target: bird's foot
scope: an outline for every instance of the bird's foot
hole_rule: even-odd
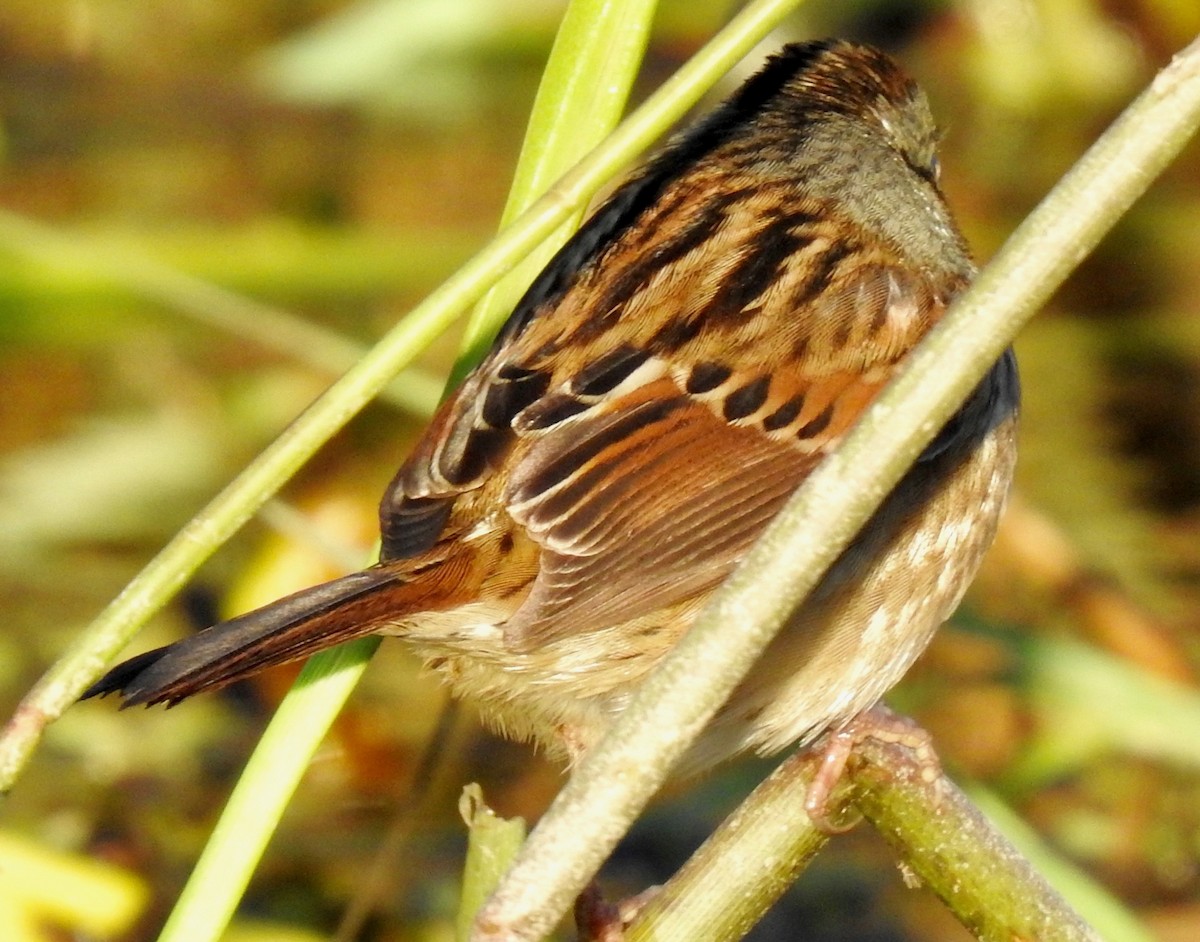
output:
[[[632,923],[646,905],[659,892],[660,887],[654,886],[636,895],[614,904],[605,899],[597,882],[593,879],[576,900],[574,914],[579,942],[623,942],[626,928]]]
[[[941,774],[941,767],[928,733],[910,719],[894,712],[881,704],[854,717],[840,729],[831,733],[814,750],[820,757],[820,764],[806,795],[805,812],[816,827],[828,835],[843,833],[854,826],[860,817],[856,814],[847,814],[844,808],[834,806],[831,799],[856,748],[865,740],[870,739],[907,748],[915,758],[922,775],[936,777]]]

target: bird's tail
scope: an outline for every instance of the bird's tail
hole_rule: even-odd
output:
[[[415,612],[444,607],[446,601],[431,598],[429,580],[415,580],[401,567],[379,565],[293,594],[254,611],[216,625],[173,644],[141,654],[114,667],[83,694],[83,699],[115,692],[123,694],[123,706],[177,702],[197,692],[218,689],[274,665],[302,658],[344,641],[370,634],[383,626]]]

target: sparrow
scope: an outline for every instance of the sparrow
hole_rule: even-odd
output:
[[[788,45],[714,111],[674,137],[596,210],[526,291],[485,358],[443,405],[381,498],[381,558],[369,568],[302,591],[115,666],[84,697],[121,692],[126,705],[176,702],[371,632],[403,638],[457,695],[474,701],[497,730],[576,761],[600,738],[790,496],[835,447],[974,273],[972,260],[939,189],[935,127],[925,95],[890,57],[868,46],[830,40]],[[959,602],[992,539],[1013,477],[1019,385],[1011,349],[988,372],[798,609],[687,754],[684,771],[698,771],[743,752],[773,753],[841,729],[895,685]]]

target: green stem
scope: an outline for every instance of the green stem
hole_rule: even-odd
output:
[[[355,687],[369,657],[379,643],[379,638],[364,638],[340,646],[307,663],[298,680],[257,745],[196,866],[160,934],[160,942],[197,942],[219,938],[229,921],[282,813],[337,712],[330,703],[342,704]],[[297,740],[295,729],[305,729],[306,735]]]
[[[525,822],[520,818],[508,819],[500,818],[484,802],[482,791],[476,783],[465,787],[459,805],[460,812],[468,828],[468,847],[464,868],[463,886],[456,923],[456,941],[466,942],[474,917],[516,855],[526,833]]]
[[[532,110],[518,166],[501,221],[502,228],[509,225],[575,163],[612,131],[620,118],[645,50],[656,4],[650,0],[614,2],[607,0],[574,0],[565,12]],[[488,292],[475,309],[465,332],[461,354],[447,385],[455,388],[473,365],[483,357],[494,335],[533,279],[578,226],[585,207],[579,205],[560,226]]]
[[[1100,937],[1086,925],[1055,890],[950,780],[916,758],[903,745],[868,738],[860,745],[850,771],[857,787],[855,803],[897,852],[906,869],[936,893],[981,942],[1011,942],[1014,938],[1047,942],[1100,942]]]
[[[975,808],[1011,842],[1033,867],[1073,908],[1085,917],[1105,942],[1154,942],[1155,936],[1129,909],[1081,870],[1050,849],[1029,825],[991,793],[978,785],[964,786],[964,792]],[[984,906],[1000,908],[1005,902],[993,898],[994,889],[984,886]],[[1026,887],[1020,891],[1024,896],[1036,900],[1032,887]],[[1062,926],[1074,925],[1069,918],[1063,917]],[[925,808],[922,813],[928,815],[931,811]]]
[[[663,888],[655,894],[626,931],[628,942],[682,939],[740,939],[748,932],[803,871],[828,840],[803,813],[806,796],[819,758],[806,753],[790,756],[731,814]]]

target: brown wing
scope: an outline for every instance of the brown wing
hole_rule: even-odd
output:
[[[383,502],[385,555],[409,555],[431,546],[445,528],[463,533],[478,521],[457,518],[491,503],[506,506],[513,522],[544,548],[533,591],[506,626],[506,638],[520,648],[627,620],[684,599],[722,580],[817,461],[837,442],[950,300],[890,247],[847,229],[827,207],[797,191],[795,179],[748,180],[719,162],[674,179],[576,270],[556,277],[555,287],[534,311],[518,311],[490,356],[439,414]],[[454,503],[457,496],[484,486],[497,500]]]
[[[794,490],[855,421],[893,371],[892,362],[876,362],[866,369],[809,370],[797,363],[791,370],[743,358],[733,366],[714,359],[678,366],[648,356],[638,367],[646,381],[638,383],[637,371],[607,397],[589,404],[567,391],[546,396],[520,414],[514,424],[518,434],[504,495],[510,515],[543,548],[539,573],[528,599],[506,624],[506,640],[520,650],[560,637],[624,622],[696,595],[725,578]],[[826,314],[887,322],[890,315],[914,310],[913,297],[893,289],[902,282],[876,269],[852,289],[834,290],[814,305]],[[547,424],[546,416],[564,417]]]
[[[547,395],[524,410],[513,423],[517,433],[504,498],[512,518],[543,548],[539,573],[529,597],[506,625],[506,638],[516,649],[533,647],[562,636],[624,622],[695,595],[724,579],[793,491],[855,421],[893,371],[888,360],[863,369],[809,372],[800,365],[789,371],[743,360],[734,367],[712,359],[682,367],[628,353],[641,364],[610,393],[590,403],[570,390]],[[919,309],[911,295],[894,290],[902,281],[878,270],[861,275],[855,289],[833,290],[814,306],[824,313],[888,323],[890,317]]]
[[[565,423],[531,441],[517,459],[506,490],[510,513],[543,548],[539,573],[529,597],[505,626],[505,639],[516,649],[528,648],[563,635],[584,632],[623,622],[700,592],[722,580],[812,466],[814,458],[753,428],[730,425],[705,404],[691,399],[669,379],[661,379],[576,422]]]

